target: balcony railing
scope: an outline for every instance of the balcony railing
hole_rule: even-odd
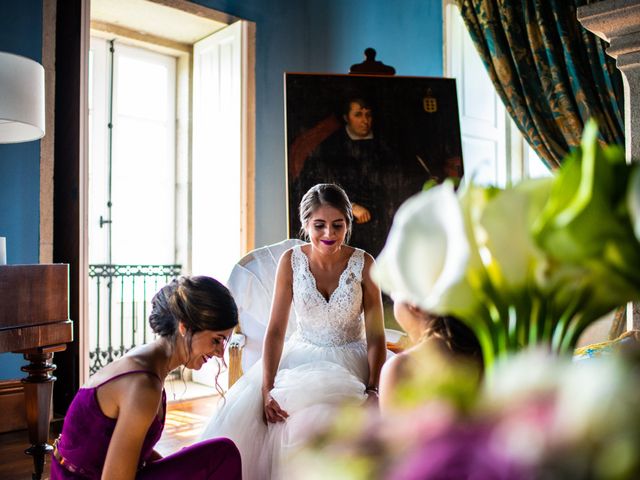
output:
[[[93,264],[89,266],[90,287],[89,292],[90,338],[90,375],[94,373],[107,364],[120,357],[135,346],[143,344],[154,337],[148,325],[148,316],[151,310],[151,299],[158,290],[181,274],[181,265],[127,265]]]

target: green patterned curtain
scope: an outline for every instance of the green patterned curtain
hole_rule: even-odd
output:
[[[578,145],[585,121],[592,117],[597,118],[603,142],[624,145],[622,81],[614,60],[605,54],[605,43],[582,27],[576,19],[576,8],[591,1],[585,0],[456,0],[467,28],[489,73],[490,77],[508,112],[522,133],[540,157],[552,168],[556,168],[571,148]]]

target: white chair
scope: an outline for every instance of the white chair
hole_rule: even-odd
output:
[[[305,243],[298,239],[288,239],[278,243],[261,247],[250,252],[241,259],[234,267],[227,282],[227,286],[233,295],[239,310],[239,324],[229,344],[229,387],[262,356],[262,350],[263,340],[269,319],[277,266],[280,258],[285,251],[296,245]],[[292,307],[289,320],[286,337],[295,331],[296,325],[295,314]]]

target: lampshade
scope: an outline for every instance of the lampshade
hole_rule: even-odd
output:
[[[44,136],[45,130],[45,109],[44,98],[45,94],[44,73],[44,68],[37,62],[21,56],[0,51],[0,143],[14,143],[35,140]]]

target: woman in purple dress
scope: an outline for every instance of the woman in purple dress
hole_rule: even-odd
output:
[[[214,356],[222,358],[227,341],[238,321],[237,307],[229,291],[217,281],[207,276],[182,277],[164,287],[154,296],[149,322],[157,337],[155,341],[137,348],[100,370],[78,391],[67,412],[62,433],[55,443],[51,472],[51,479],[174,479],[178,478],[199,479],[241,479],[240,455],[233,442],[222,437],[201,442],[164,458],[152,449],[162,434],[166,410],[166,398],[162,383],[169,372],[180,366],[197,369]]]

